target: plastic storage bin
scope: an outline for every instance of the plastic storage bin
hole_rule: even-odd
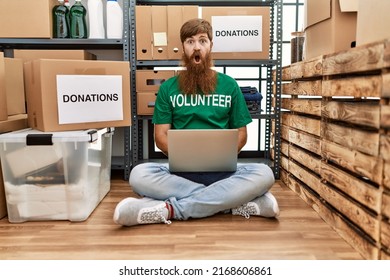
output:
[[[19,223],[27,221],[46,220],[59,220],[82,221],[86,220],[110,189],[111,151],[113,129],[107,128],[98,130],[71,131],[48,133],[30,129],[21,130],[0,135],[0,151],[8,216],[8,220],[12,223]]]

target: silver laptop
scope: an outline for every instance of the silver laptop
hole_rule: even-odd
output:
[[[238,133],[238,129],[170,129],[168,132],[168,156],[169,168],[171,172],[217,172],[236,171],[237,165]]]

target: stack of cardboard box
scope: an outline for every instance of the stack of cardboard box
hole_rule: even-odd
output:
[[[153,6],[138,5],[136,9],[136,52],[138,61],[159,60],[181,60],[183,52],[180,37],[181,26],[188,20],[201,17],[209,21],[213,27],[213,46],[212,51],[213,59],[239,59],[243,60],[260,59],[269,59],[270,37],[270,7],[217,7],[179,6],[172,5],[166,6]],[[176,74],[174,70],[148,70],[144,69],[136,71],[137,111],[137,115],[153,115],[156,96],[158,89],[162,82]]]
[[[183,23],[190,19],[202,17],[212,23],[214,36],[213,41],[213,59],[269,59],[270,35],[270,7],[209,7],[187,6],[141,6],[136,6],[136,24],[137,60],[162,60],[181,59],[182,53],[182,44],[180,40],[180,29]]]
[[[2,183],[0,195],[2,199],[0,213],[3,218],[6,204],[8,209],[8,219],[12,222],[21,222],[31,220],[61,219],[78,220],[85,220],[109,190],[111,163],[111,127],[131,126],[130,77],[130,62],[116,61],[98,61],[94,55],[84,50],[14,50],[14,58],[4,58],[2,52],[0,58],[0,79],[6,83],[1,82],[2,113],[6,112],[8,121],[0,122],[0,152],[3,168]],[[16,123],[16,119],[23,119],[23,125]],[[70,170],[78,164],[78,169]],[[28,130],[18,131],[23,128],[29,128]],[[38,197],[46,197],[43,201]]]
[[[25,103],[25,96],[23,80],[23,65],[21,59],[15,59],[5,58],[3,54],[0,51],[0,133],[22,129],[28,127]],[[6,215],[6,205],[1,167],[0,163],[0,219]]]
[[[304,54],[304,60],[309,60],[321,55],[331,54],[335,52],[344,51],[348,50],[352,47],[371,43],[385,39],[390,38],[390,30],[388,26],[390,23],[390,17],[388,17],[388,12],[390,8],[390,1],[376,0],[305,0],[304,7],[305,11],[304,20],[305,41]]]

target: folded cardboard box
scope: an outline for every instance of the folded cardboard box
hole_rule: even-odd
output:
[[[25,96],[24,83],[23,64],[23,60],[19,59],[11,58],[5,58],[4,63],[5,61],[5,80],[7,104],[7,110],[8,116],[16,115],[21,114],[25,114],[26,112]]]
[[[48,59],[40,59],[24,63],[28,120],[30,127],[43,131],[62,131],[109,127],[122,127],[131,125],[130,82],[130,67],[129,62],[119,61],[64,60]]]
[[[357,6],[357,0],[305,0],[304,7],[305,11],[304,18],[304,29],[305,33],[304,50],[303,58],[306,60],[319,56],[344,50],[351,48],[356,41]]]
[[[28,127],[28,121],[27,114],[20,114],[18,115],[8,116],[7,120],[3,121],[0,121],[0,134],[2,133],[9,132],[26,128]]]

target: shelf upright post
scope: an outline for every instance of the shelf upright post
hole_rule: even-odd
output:
[[[267,115],[272,114],[272,92],[273,88],[272,83],[272,72],[274,65],[272,64],[267,64],[267,78],[266,83],[267,87],[266,98],[266,106],[265,111]],[[270,34],[269,59],[274,59],[275,37],[274,39],[275,27],[275,4],[272,2],[270,5]],[[265,143],[264,142],[265,147],[264,156],[266,159],[270,159],[271,142],[272,119],[268,118],[265,121],[265,135],[264,139]]]
[[[277,26],[276,31],[276,40],[277,38],[276,47],[276,52],[277,62],[275,72],[276,77],[274,78],[275,84],[274,90],[275,108],[275,113],[276,117],[275,119],[274,142],[274,168],[275,178],[278,179],[280,178],[280,154],[281,142],[280,138],[281,130],[281,92],[282,70],[282,42],[283,34],[282,29],[283,7],[283,0],[276,0],[276,14],[277,12],[276,22]]]
[[[132,167],[137,163],[138,137],[138,120],[136,114],[137,110],[136,105],[136,90],[135,88],[136,84],[135,80],[136,66],[136,60],[135,23],[135,14],[136,0],[126,0],[127,8],[125,5],[126,13],[128,14],[127,21],[127,26],[129,26],[128,35],[128,41],[127,58],[130,63],[130,83],[131,105],[132,123],[131,127],[125,128],[125,170],[124,174],[125,180],[129,179],[130,172]]]

